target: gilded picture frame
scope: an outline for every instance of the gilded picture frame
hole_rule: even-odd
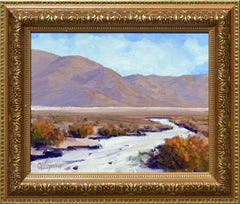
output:
[[[74,1],[1,1],[1,39],[0,62],[1,94],[0,153],[1,185],[0,196],[1,203],[40,203],[44,202],[63,203],[67,202],[84,203],[218,203],[239,203],[239,90],[239,1],[235,0],[229,1],[155,1],[148,2],[142,1],[102,1],[96,2]],[[209,118],[210,160],[209,173],[117,173],[111,174],[107,173],[57,174],[44,174],[30,173],[30,69],[30,35],[32,31],[45,32],[126,32],[130,31],[141,32],[167,31],[196,32],[204,31],[209,33],[210,38],[209,49]]]

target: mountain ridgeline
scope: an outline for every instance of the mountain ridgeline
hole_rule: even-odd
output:
[[[69,56],[61,57],[54,54],[38,50],[32,50],[31,71],[31,91],[32,105],[37,106],[59,106],[63,107],[67,106],[88,107],[126,106],[143,107],[208,107],[208,75],[187,75],[175,77],[173,76],[163,76],[151,75],[145,76],[137,74],[123,77],[118,73],[91,60],[80,56]]]

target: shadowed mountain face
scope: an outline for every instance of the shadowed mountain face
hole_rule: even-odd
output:
[[[147,93],[157,100],[161,101],[163,103],[167,106],[177,106],[178,103],[180,107],[183,106],[187,107],[191,106],[208,107],[208,75],[186,75],[177,77],[169,76],[163,76],[151,75],[147,76],[137,75],[132,75],[123,78],[134,87],[144,93]]]
[[[36,50],[32,50],[31,81],[31,89],[32,105],[47,106],[72,106],[87,107],[96,106],[100,107],[107,106],[173,106],[200,107],[207,107],[208,79],[207,75],[195,76],[169,77],[164,77],[152,75],[148,76],[134,75],[123,77],[114,71],[86,58],[79,56],[71,56],[61,57],[44,51]]]

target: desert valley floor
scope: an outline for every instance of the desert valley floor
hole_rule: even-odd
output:
[[[148,158],[144,157],[139,158],[139,153],[148,151],[156,146],[164,143],[164,139],[173,137],[179,135],[184,138],[195,133],[183,127],[178,126],[168,119],[172,117],[202,117],[207,118],[208,114],[208,108],[193,108],[171,107],[92,107],[90,108],[86,107],[82,108],[76,107],[49,107],[33,106],[31,110],[32,115],[32,119],[39,117],[50,118],[54,118],[63,124],[67,125],[67,124],[86,117],[90,122],[96,119],[116,123],[126,120],[135,120],[142,119],[172,126],[173,129],[160,132],[150,132],[141,137],[125,136],[120,136],[107,139],[97,139],[93,137],[97,135],[95,133],[88,138],[79,139],[75,138],[70,138],[59,146],[64,148],[78,143],[78,144],[92,146],[100,144],[101,148],[95,149],[82,148],[69,151],[70,150],[63,150],[63,154],[61,157],[40,159],[31,162],[31,172],[114,172],[149,172],[155,171],[162,172],[162,168],[157,170],[148,168],[141,164]],[[37,151],[32,148],[32,154],[39,154],[39,151]]]

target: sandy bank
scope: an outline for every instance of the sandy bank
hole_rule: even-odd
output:
[[[61,145],[57,146],[53,146],[50,148],[61,149],[67,149],[69,147],[92,147],[98,145],[98,141],[92,139],[84,138],[67,138],[66,140],[59,144]],[[36,150],[35,148],[31,148],[31,154],[34,155],[41,155],[43,154],[43,150]]]
[[[60,145],[56,148],[65,148],[63,149],[73,146],[84,146],[82,147],[94,146],[98,144],[99,143],[95,140],[90,139],[86,138],[67,138],[64,142],[60,143]]]

